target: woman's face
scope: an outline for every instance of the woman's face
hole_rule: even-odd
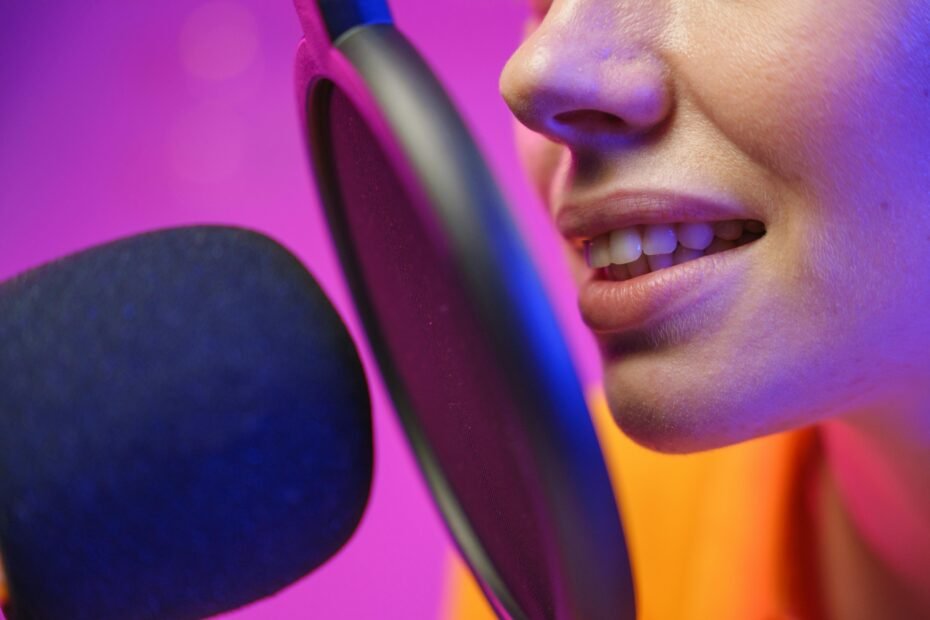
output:
[[[930,363],[930,0],[553,0],[538,0],[525,39],[501,74],[501,91],[520,122],[518,143],[524,163],[564,235],[580,289],[580,311],[602,347],[607,398],[620,427],[640,442],[666,452],[705,449],[815,422],[835,414],[877,415],[892,405],[900,410],[925,398],[915,386],[929,385]],[[586,266],[581,241],[640,224],[673,224],[685,221],[755,220],[764,224],[765,235],[745,245],[626,280],[590,282],[610,276]],[[648,190],[699,196],[723,206],[665,211],[661,203],[646,201],[637,211],[615,199],[619,192]],[[661,226],[649,234],[668,234]]]

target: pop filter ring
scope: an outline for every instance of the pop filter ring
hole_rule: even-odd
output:
[[[345,97],[368,125],[433,237],[443,241],[479,318],[499,348],[500,362],[511,377],[520,425],[526,434],[540,483],[531,492],[535,510],[553,518],[544,525],[544,539],[552,546],[545,552],[562,569],[550,576],[555,592],[553,618],[634,618],[635,605],[622,528],[604,462],[571,359],[554,316],[495,183],[469,133],[447,95],[420,56],[393,25],[383,1],[296,0],[306,36],[298,51],[297,74],[298,101],[321,201],[349,288],[392,400],[435,499],[461,551],[498,614],[514,618],[528,617],[475,531],[424,431],[392,356],[364,282],[357,250],[352,244],[330,146],[329,106],[334,96]]]

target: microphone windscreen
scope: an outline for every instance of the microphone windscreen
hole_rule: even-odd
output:
[[[360,520],[369,495],[373,457],[370,400],[361,362],[346,328],[320,287],[294,256],[260,233],[224,227],[191,227],[144,234],[91,249],[37,268],[0,285],[0,550],[10,586],[9,618],[170,619],[198,618],[228,610],[274,593],[321,565],[348,540]]]

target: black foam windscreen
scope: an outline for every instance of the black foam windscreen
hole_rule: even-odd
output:
[[[11,618],[173,619],[198,618],[235,608],[281,589],[321,565],[348,540],[361,518],[369,494],[373,455],[369,392],[358,355],[346,328],[318,285],[296,258],[268,238],[246,230],[222,227],[190,227],[144,234],[88,250],[25,273],[0,285],[0,551],[9,581]]]

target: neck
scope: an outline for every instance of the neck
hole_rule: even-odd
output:
[[[849,416],[825,423],[821,427],[825,450],[825,461],[816,496],[821,574],[827,612],[830,618],[930,617],[930,436],[926,413],[891,415],[887,410],[881,415]]]

